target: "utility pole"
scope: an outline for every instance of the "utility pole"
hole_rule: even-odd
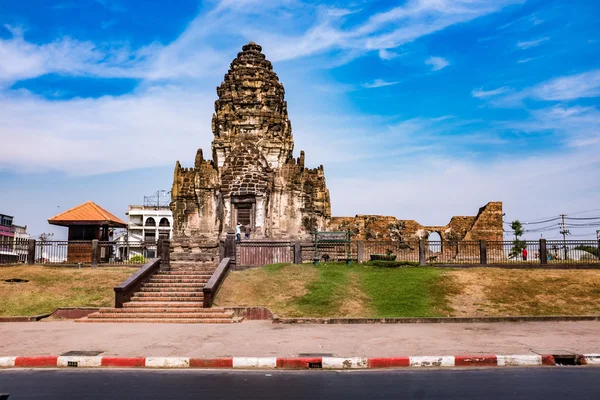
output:
[[[566,214],[561,214],[561,228],[560,232],[563,236],[564,259],[565,260],[567,260],[567,255],[568,255],[567,251],[566,240],[566,235],[570,234],[570,231],[566,229],[565,222],[565,220]]]

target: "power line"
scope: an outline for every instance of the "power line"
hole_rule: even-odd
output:
[[[582,211],[578,212],[570,213],[570,215],[583,214],[596,211],[600,211],[600,209],[593,209],[595,210]]]

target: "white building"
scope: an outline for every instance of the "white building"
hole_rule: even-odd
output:
[[[144,196],[144,205],[130,205],[127,213],[128,219],[126,232],[122,233],[115,239],[117,246],[117,257],[122,260],[132,260],[133,257],[142,257],[145,259],[156,257],[156,247],[157,241],[161,238],[168,239],[172,239],[173,235],[173,216],[169,206],[170,202],[170,192],[164,190],[160,190],[149,196]]]
[[[131,257],[142,255],[145,258],[152,258],[156,256],[156,242],[161,238],[168,239],[172,239],[173,235],[173,217],[169,206],[163,205],[130,205],[127,213],[128,219],[127,233],[121,235],[116,239],[118,246],[118,254],[120,259],[131,259]]]
[[[173,233],[173,218],[171,210],[168,206],[141,206],[131,205],[127,213],[128,217],[128,223],[129,241],[135,241],[156,242],[159,238],[172,239]]]

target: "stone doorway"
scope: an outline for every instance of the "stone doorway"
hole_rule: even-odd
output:
[[[253,230],[255,226],[255,200],[254,196],[245,196],[243,197],[238,197],[232,198],[232,201],[234,209],[234,225],[237,225],[238,222],[243,226],[251,225],[250,226]]]

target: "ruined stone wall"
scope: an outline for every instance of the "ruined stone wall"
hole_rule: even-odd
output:
[[[210,238],[214,239],[221,229],[221,222],[219,218],[220,204],[222,200],[218,172],[211,161],[205,161],[202,157],[202,153],[200,149],[197,154],[194,168],[182,168],[178,161],[175,167],[173,184],[171,192],[172,199],[171,208],[174,218],[174,237],[195,237],[205,239]]]
[[[454,216],[446,226],[424,226],[413,220],[401,220],[391,216],[367,215],[358,215],[354,217],[332,217],[329,230],[352,230],[354,240],[395,240],[393,231],[400,227],[405,240],[411,241],[426,238],[433,232],[439,233],[442,241],[478,240],[501,241],[503,237],[502,216],[502,202],[491,202],[480,208],[477,216]]]

